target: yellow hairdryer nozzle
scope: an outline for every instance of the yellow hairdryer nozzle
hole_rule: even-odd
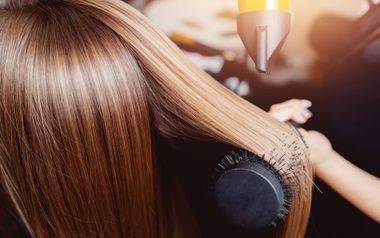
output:
[[[290,0],[239,0],[239,13],[251,12],[258,11],[278,11],[289,12],[290,6]]]
[[[237,26],[239,35],[243,43],[249,54],[255,63],[256,69],[260,72],[268,73],[270,63],[283,44],[290,30],[290,22],[291,16],[289,10],[289,4],[290,0],[239,0],[239,13],[237,19]]]

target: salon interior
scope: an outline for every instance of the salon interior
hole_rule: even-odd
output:
[[[191,61],[235,93],[265,110],[269,110],[271,105],[294,98],[307,99],[313,103],[311,109],[313,116],[302,127],[319,131],[328,137],[336,150],[355,165],[375,176],[380,176],[380,163],[378,150],[380,127],[379,91],[380,85],[380,5],[378,0],[294,0],[286,1],[291,20],[265,21],[265,13],[261,16],[245,19],[241,17],[244,6],[236,0],[135,0],[129,2],[151,20],[177,44]],[[344,238],[349,237],[380,237],[380,225],[351,204],[322,182],[316,178],[313,194],[312,208],[306,237]],[[266,8],[257,10],[268,11],[280,8],[278,1],[266,0]],[[267,25],[266,34],[254,33],[256,25]]]

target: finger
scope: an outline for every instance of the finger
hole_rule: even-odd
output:
[[[299,105],[294,105],[286,107],[276,108],[278,109],[271,110],[271,114],[272,112],[275,114],[280,116],[282,120],[285,116],[281,114],[290,114],[286,116],[288,117],[292,117],[291,119],[299,120],[300,116],[301,116],[307,120],[311,118],[313,114],[312,113],[311,111],[306,108],[302,107],[298,104]]]
[[[286,107],[279,109],[270,111],[269,113],[278,120],[283,122],[286,121],[293,120],[294,122],[302,124],[306,122],[312,115],[312,113],[307,109],[293,106],[291,107]]]
[[[311,118],[313,115],[311,111],[305,108],[298,108],[300,107],[294,109],[295,113],[299,113],[299,114],[303,115],[303,118],[304,116],[307,120]]]
[[[312,102],[308,100],[304,99],[303,100],[297,99],[293,99],[286,101],[282,103],[272,105],[270,109],[271,110],[278,110],[283,108],[288,107],[294,106],[304,108],[308,108],[312,106]]]
[[[300,123],[302,124],[307,122],[312,116],[313,115],[311,111],[307,109],[303,108],[295,108],[293,109],[293,113],[292,120],[293,120],[298,123]],[[301,118],[303,119],[300,119]],[[299,120],[301,121],[298,121]]]
[[[292,99],[291,101],[290,99],[290,103],[293,105],[295,105],[300,106],[304,108],[308,108],[312,106],[312,102],[306,99]]]
[[[277,120],[281,122],[285,122],[288,118],[288,116],[281,111],[276,110],[274,111],[270,111],[269,114]]]
[[[306,120],[302,113],[299,112],[292,107],[287,107],[278,110],[274,110],[270,112],[271,115],[278,120],[282,122],[292,120],[298,123],[304,123]]]
[[[300,103],[306,108],[308,108],[312,106],[312,102],[306,99],[302,99],[301,101],[300,99]]]
[[[308,116],[307,118],[302,111],[297,110],[295,111],[293,110],[291,115],[290,116],[289,120],[291,120],[299,124],[304,124],[308,120]]]

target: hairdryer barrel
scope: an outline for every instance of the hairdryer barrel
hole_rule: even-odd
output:
[[[237,26],[239,35],[246,49],[256,64],[256,69],[260,72],[267,73],[268,71],[270,62],[273,57],[281,48],[290,30],[290,24],[291,16],[289,12],[289,0],[239,0],[239,12],[237,20]]]

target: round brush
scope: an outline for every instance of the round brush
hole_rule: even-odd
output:
[[[215,197],[216,203],[220,211],[227,220],[233,224],[243,229],[256,230],[275,225],[277,220],[285,219],[292,194],[291,188],[286,185],[283,178],[273,165],[252,153],[242,150],[234,150],[225,155],[224,159],[220,161],[216,169],[218,175],[215,184]]]

